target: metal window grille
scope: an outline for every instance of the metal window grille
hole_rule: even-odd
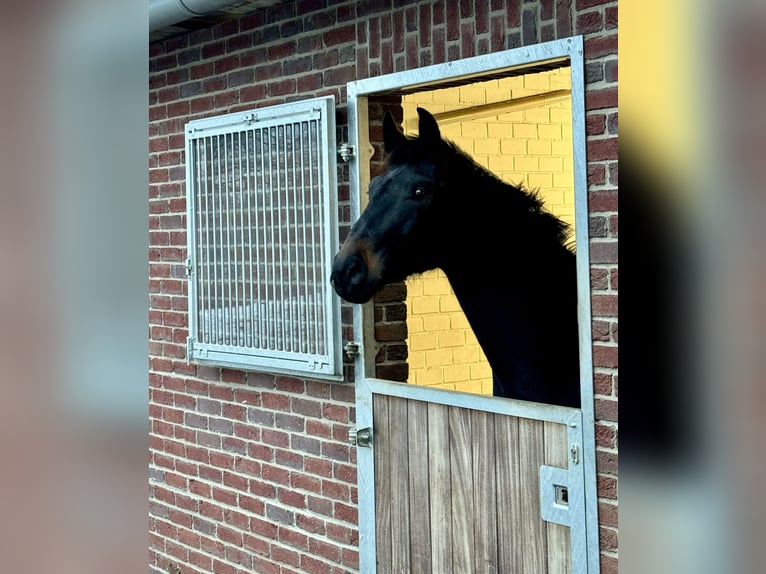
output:
[[[186,127],[187,188],[189,262],[189,325],[188,356],[190,361],[258,370],[336,377],[342,373],[339,333],[339,307],[328,280],[331,258],[337,249],[337,230],[334,98],[328,97],[189,122]]]

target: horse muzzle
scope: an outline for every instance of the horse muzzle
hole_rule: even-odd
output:
[[[345,300],[352,303],[365,303],[372,298],[382,285],[381,275],[378,271],[380,267],[378,258],[372,256],[370,252],[362,245],[344,245],[334,259],[330,281],[338,295]]]

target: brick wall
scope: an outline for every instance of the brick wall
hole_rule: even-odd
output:
[[[184,261],[186,254],[183,127],[188,120],[329,93],[336,96],[339,142],[347,138],[345,85],[348,81],[581,33],[586,34],[590,226],[592,271],[599,489],[603,572],[617,572],[617,454],[617,155],[617,58],[616,3],[593,0],[544,0],[524,3],[495,0],[412,2],[385,1],[328,3],[320,0],[294,1],[150,45],[150,191],[150,572],[357,572],[358,527],[355,451],[346,441],[354,419],[354,391],[349,371],[343,384],[186,364],[187,306]],[[403,377],[401,337],[401,286],[378,300],[379,337],[393,339],[379,360],[394,379]],[[342,164],[338,174],[341,219],[348,225],[348,172]],[[350,334],[350,307],[343,308],[345,334]]]

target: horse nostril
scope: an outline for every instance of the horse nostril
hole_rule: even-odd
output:
[[[350,284],[354,285],[358,285],[366,280],[367,274],[367,268],[362,258],[358,255],[353,255],[349,261],[346,270],[346,276]]]

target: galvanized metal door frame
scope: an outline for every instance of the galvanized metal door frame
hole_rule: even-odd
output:
[[[584,556],[575,572],[599,573],[599,551],[595,451],[595,418],[593,397],[589,243],[588,238],[587,171],[585,132],[585,93],[583,37],[568,38],[352,82],[347,85],[349,132],[349,144],[358,152],[349,165],[351,214],[352,221],[359,217],[369,180],[369,159],[372,155],[368,134],[368,97],[404,89],[436,88],[448,81],[480,79],[505,71],[520,70],[537,64],[559,60],[568,60],[571,72],[574,189],[575,193],[575,230],[578,288],[578,307],[581,403],[579,426],[581,440],[581,465],[583,476]],[[423,400],[438,402],[464,399],[461,394],[387,382],[374,378],[376,347],[373,334],[374,322],[372,303],[354,306],[354,332],[361,350],[355,361],[355,374],[357,389],[357,426],[372,427],[372,392],[404,392],[409,399],[425,394]],[[360,521],[360,567],[362,572],[375,572],[374,474],[371,450],[362,448],[358,453]],[[508,414],[544,416],[556,407],[471,395],[466,402],[490,411]]]

